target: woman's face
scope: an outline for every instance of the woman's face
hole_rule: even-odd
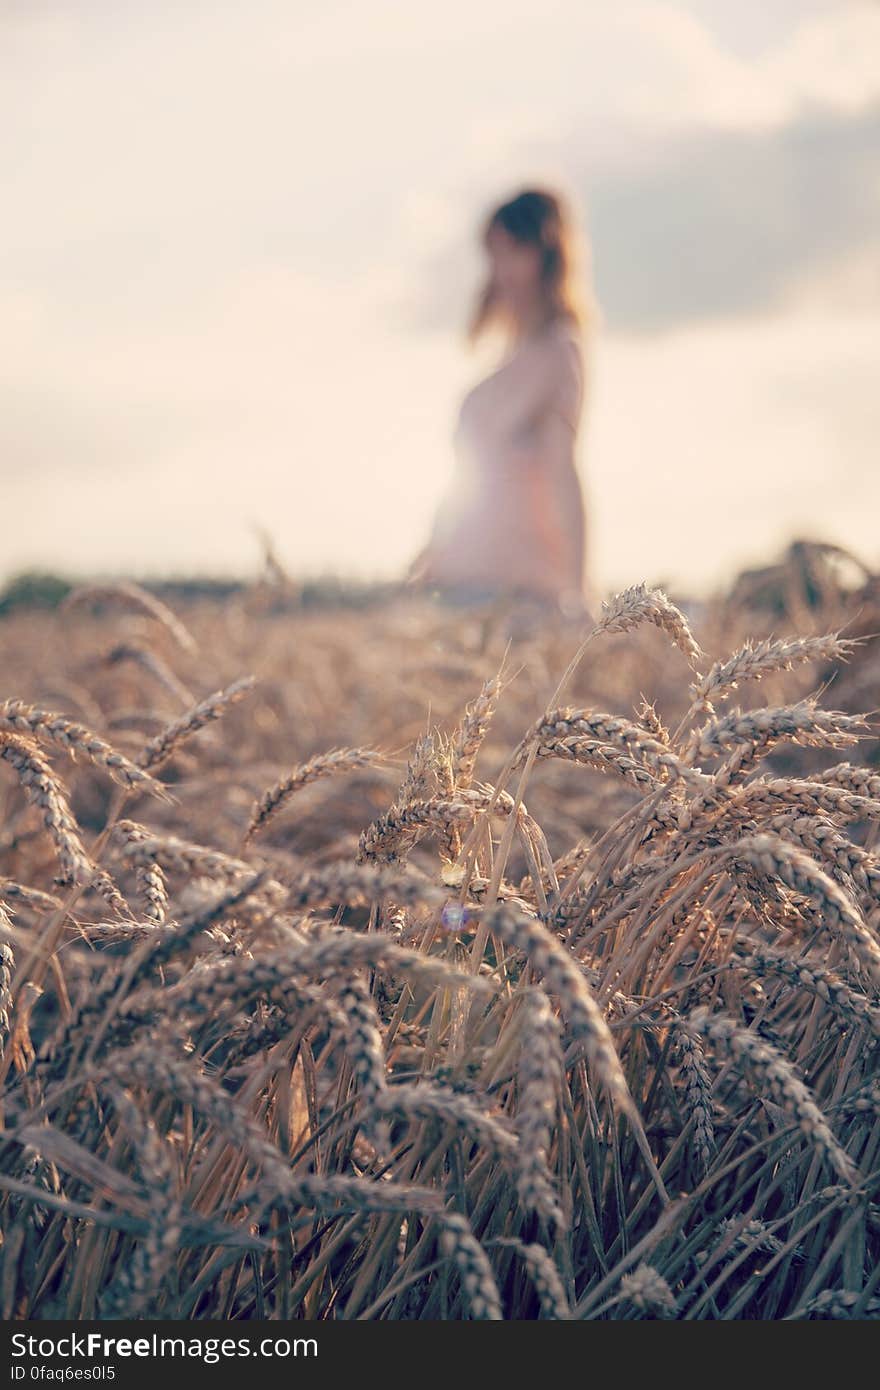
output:
[[[540,294],[541,268],[541,253],[539,247],[518,241],[502,227],[496,226],[490,230],[487,240],[487,247],[492,279],[499,300],[515,315],[519,315],[533,307]]]

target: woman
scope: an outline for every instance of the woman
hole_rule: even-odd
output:
[[[461,406],[454,438],[456,461],[450,487],[438,510],[429,541],[412,562],[406,575],[410,583],[436,586],[464,597],[515,594],[548,602],[566,614],[577,616],[586,611],[584,501],[576,464],[576,447],[584,399],[585,374],[581,341],[584,317],[573,287],[572,233],[567,212],[559,196],[543,190],[527,190],[495,209],[485,224],[483,240],[489,261],[489,276],[478,300],[469,335],[472,341],[492,325],[507,331],[509,351],[499,368],[469,392]]]

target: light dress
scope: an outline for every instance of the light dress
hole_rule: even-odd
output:
[[[576,460],[576,445],[584,400],[584,367],[580,336],[575,325],[561,317],[536,333],[522,338],[499,368],[469,391],[461,405],[454,434],[455,464],[449,485],[437,511],[429,541],[411,568],[411,578],[474,598],[509,593],[550,601],[573,615],[585,608],[585,506]]]

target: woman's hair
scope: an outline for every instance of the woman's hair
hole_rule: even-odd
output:
[[[545,298],[548,321],[565,315],[584,328],[588,317],[586,304],[578,283],[575,229],[569,207],[560,195],[543,189],[527,189],[495,208],[483,224],[482,243],[487,246],[492,231],[500,227],[518,242],[539,247],[542,252],[541,277]],[[491,276],[480,292],[468,326],[468,338],[473,341],[503,314]]]

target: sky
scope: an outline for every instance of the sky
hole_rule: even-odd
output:
[[[827,538],[880,565],[880,391],[880,5],[873,0],[449,0],[213,0],[0,0],[0,499],[0,579],[35,566],[73,574],[251,574],[259,567],[261,527],[292,574],[396,578],[423,542],[452,466],[452,429],[461,394],[492,366],[498,344],[466,349],[462,329],[483,269],[477,229],[491,205],[530,182],[558,186],[571,200],[587,242],[595,305],[579,466],[587,500],[591,571],[601,590],[645,580],[705,591],[747,565],[770,561],[793,536]]]

